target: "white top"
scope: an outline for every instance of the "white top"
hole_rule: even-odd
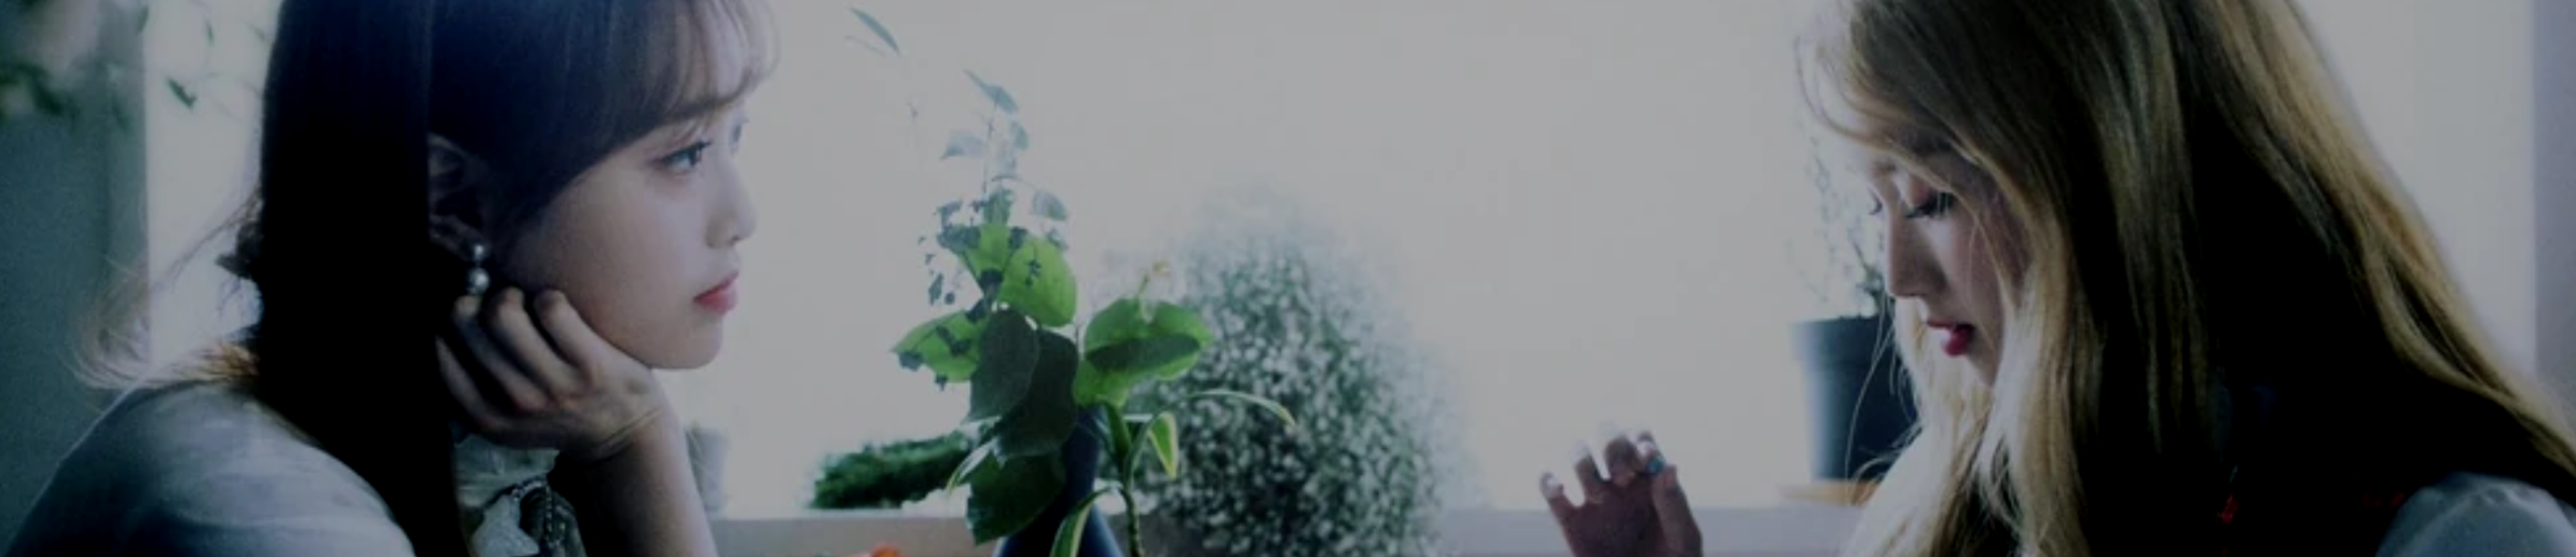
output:
[[[2480,474],[2456,473],[2411,495],[2399,509],[2378,553],[2382,557],[2423,557],[2469,555],[2499,557],[2576,555],[2576,509],[2540,488],[2515,479]]]
[[[7,557],[94,556],[408,556],[414,553],[383,500],[367,482],[236,384],[209,382],[133,392],[113,406],[68,455],[30,513]],[[517,528],[479,527],[517,522],[517,487],[532,480],[539,482],[552,465],[552,452],[505,450],[469,436],[456,446],[460,512],[475,552],[486,557],[532,555],[536,544]]]

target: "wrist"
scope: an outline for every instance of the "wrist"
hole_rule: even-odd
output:
[[[559,452],[559,464],[577,468],[599,467],[614,462],[649,455],[668,449],[684,450],[684,432],[677,418],[668,412],[654,412],[602,438],[599,442],[565,448]]]

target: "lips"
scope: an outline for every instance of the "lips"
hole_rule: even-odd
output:
[[[1977,331],[1974,326],[1966,324],[1934,321],[1927,322],[1927,326],[1940,330],[1945,334],[1941,342],[1941,348],[1945,355],[1952,357],[1965,356],[1972,346]]]
[[[729,275],[715,286],[697,296],[694,300],[699,306],[720,314],[728,312],[737,304],[738,296],[734,281],[739,274]]]

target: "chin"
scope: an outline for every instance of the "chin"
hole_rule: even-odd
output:
[[[711,363],[720,351],[724,339],[719,331],[669,344],[651,354],[636,354],[639,360],[654,369],[668,371],[683,371],[701,368]]]

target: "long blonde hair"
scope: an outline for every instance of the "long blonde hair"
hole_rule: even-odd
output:
[[[1857,555],[2169,553],[2208,547],[2217,507],[2245,445],[2229,441],[2245,386],[2262,385],[2301,399],[2298,430],[2259,447],[2267,455],[2345,468],[2379,462],[2508,473],[2566,497],[2576,494],[2576,454],[2555,408],[2504,366],[2483,338],[2421,221],[2358,124],[2297,8],[2287,0],[1841,0],[1801,42],[1801,75],[1818,122],[1849,140],[1896,150],[1869,130],[1893,126],[1936,131],[1990,174],[2008,215],[1970,215],[1979,230],[2016,226],[2020,266],[2007,282],[2005,346],[1991,383],[1929,356],[1917,304],[1900,304],[1898,337],[1923,409],[1916,436],[1891,469],[1845,551]]]

